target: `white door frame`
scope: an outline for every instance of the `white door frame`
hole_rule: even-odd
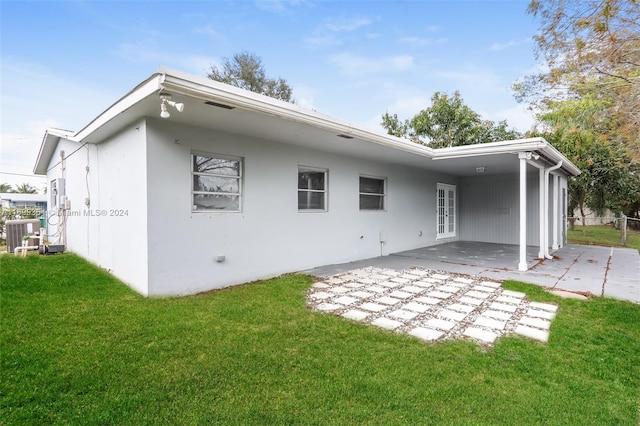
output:
[[[457,236],[457,191],[455,185],[437,183],[436,198],[436,239],[453,238]]]

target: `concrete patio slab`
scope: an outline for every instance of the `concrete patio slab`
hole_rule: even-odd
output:
[[[343,264],[321,266],[305,272],[315,276],[326,277],[365,267],[376,267],[394,271],[409,270],[412,266],[440,272],[429,276],[428,282],[423,275],[421,280],[412,285],[417,286],[432,282],[436,288],[438,282],[447,279],[447,274],[461,274],[486,279],[482,286],[488,286],[492,281],[516,280],[539,285],[550,289],[592,294],[596,296],[607,296],[640,303],[640,253],[633,249],[578,245],[567,245],[553,253],[554,259],[537,260],[538,247],[527,247],[527,261],[529,268],[527,272],[518,271],[518,246],[511,245],[471,242],[454,242]],[[397,287],[403,284],[389,281],[378,285],[387,285],[391,283]],[[445,297],[444,292],[437,292],[441,297]],[[450,279],[449,285],[456,282]]]

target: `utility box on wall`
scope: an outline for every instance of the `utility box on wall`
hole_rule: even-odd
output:
[[[16,247],[22,246],[22,240],[23,236],[27,235],[31,236],[35,234],[40,234],[40,219],[23,219],[21,220],[10,220],[6,221],[7,250],[9,253],[13,253]]]

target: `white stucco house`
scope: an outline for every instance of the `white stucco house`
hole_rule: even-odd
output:
[[[540,257],[565,244],[567,178],[581,172],[544,139],[536,138],[434,150],[393,136],[371,131],[311,110],[186,73],[161,68],[77,132],[52,129],[45,134],[33,172],[48,177],[50,198],[49,239],[66,244],[68,249],[107,269],[143,295],[156,296],[190,294],[328,264],[354,261],[449,241],[477,241],[520,245],[519,270],[527,270],[526,245],[538,246]]]

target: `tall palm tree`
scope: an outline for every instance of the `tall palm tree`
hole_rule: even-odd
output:
[[[11,185],[6,183],[1,183],[0,186],[0,193],[9,193],[13,191]]]
[[[37,193],[37,189],[29,184],[28,183],[24,183],[20,185],[16,185],[16,190],[13,192],[18,193],[22,193],[33,194]]]

